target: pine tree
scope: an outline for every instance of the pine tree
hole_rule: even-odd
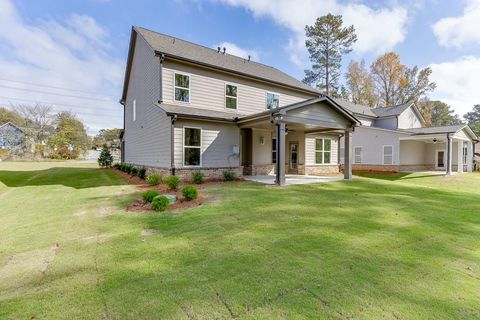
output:
[[[113,162],[113,157],[110,152],[106,144],[104,144],[100,155],[98,159],[98,162],[101,167],[111,167]]]

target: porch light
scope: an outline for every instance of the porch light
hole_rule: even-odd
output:
[[[435,144],[437,143],[437,139],[435,137],[433,140],[434,145]]]
[[[265,137],[264,136],[260,136],[259,139],[259,141],[260,145],[264,145],[265,143]]]

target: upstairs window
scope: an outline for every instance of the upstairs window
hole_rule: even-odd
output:
[[[277,152],[277,143],[276,138],[273,138],[272,141],[272,164],[276,164]]]
[[[362,162],[362,147],[355,147],[354,150],[354,163],[357,164],[361,164]]]
[[[190,76],[184,74],[176,73],[175,72],[174,79],[175,101],[185,102],[189,103],[190,91]]]
[[[267,91],[266,98],[266,108],[269,109],[275,109],[279,107],[279,95],[274,93],[268,92]]]
[[[197,128],[190,128],[184,127],[184,166],[201,166],[201,129]]]
[[[225,104],[226,108],[231,109],[237,109],[237,86],[229,84],[226,84],[225,89]]]
[[[329,139],[315,139],[315,163],[318,164],[330,164],[331,162],[331,140]]]
[[[393,146],[383,146],[383,164],[385,165],[389,165],[393,164]]]

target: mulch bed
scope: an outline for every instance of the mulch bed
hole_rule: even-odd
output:
[[[213,185],[218,185],[218,183],[223,183],[223,181],[209,181],[199,185],[191,183],[180,183],[177,191],[169,190],[165,184],[161,184],[156,186],[150,186],[143,180],[136,176],[131,176],[131,175],[116,169],[113,168],[104,170],[111,170],[121,177],[129,184],[135,185],[139,191],[156,190],[161,194],[168,194],[177,196],[177,201],[166,209],[167,212],[177,212],[196,207],[208,202],[212,201],[211,197],[206,195],[203,190]],[[127,211],[132,212],[149,211],[153,211],[149,203],[145,204],[142,199],[136,199],[127,206]],[[194,185],[198,191],[198,195],[197,199],[190,201],[184,200],[181,190],[184,185]]]

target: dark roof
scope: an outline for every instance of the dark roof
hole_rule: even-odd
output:
[[[403,129],[402,131],[410,132],[416,134],[430,134],[449,133],[453,133],[457,132],[468,126],[465,124],[461,124],[459,125],[445,126],[433,127],[421,128]]]
[[[391,107],[386,108],[388,107],[373,108],[372,111],[376,116],[380,117],[384,117],[397,116],[399,115],[411,106],[412,106],[413,103],[406,103],[404,104],[398,105]]]
[[[140,27],[133,27],[134,31],[138,32],[157,53],[162,53],[169,57],[176,58],[207,66],[248,76],[309,92],[316,94],[321,94],[317,90],[287,74],[273,67],[252,61],[229,54],[220,53],[216,50],[163,34]]]
[[[4,127],[8,125],[12,126],[16,128],[22,132],[26,131],[24,130],[25,129],[11,122],[7,122],[5,123],[0,125],[0,128]]]
[[[175,115],[186,118],[193,119],[207,119],[212,120],[223,121],[234,122],[236,118],[242,117],[244,115],[236,113],[224,111],[220,111],[204,109],[186,106],[172,105],[161,103],[155,103],[155,105],[163,110],[168,116]]]
[[[390,107],[382,107],[372,108],[364,105],[358,104],[342,99],[338,98],[334,98],[333,100],[349,111],[354,114],[360,115],[368,117],[379,118],[398,116],[407,109],[412,106],[415,106],[414,103],[407,103]],[[417,112],[418,115],[423,118],[419,112]]]
[[[374,109],[370,107],[363,105],[354,103],[344,99],[338,98],[330,98],[345,109],[355,114],[362,115],[369,117],[377,117],[377,116],[373,111]]]

